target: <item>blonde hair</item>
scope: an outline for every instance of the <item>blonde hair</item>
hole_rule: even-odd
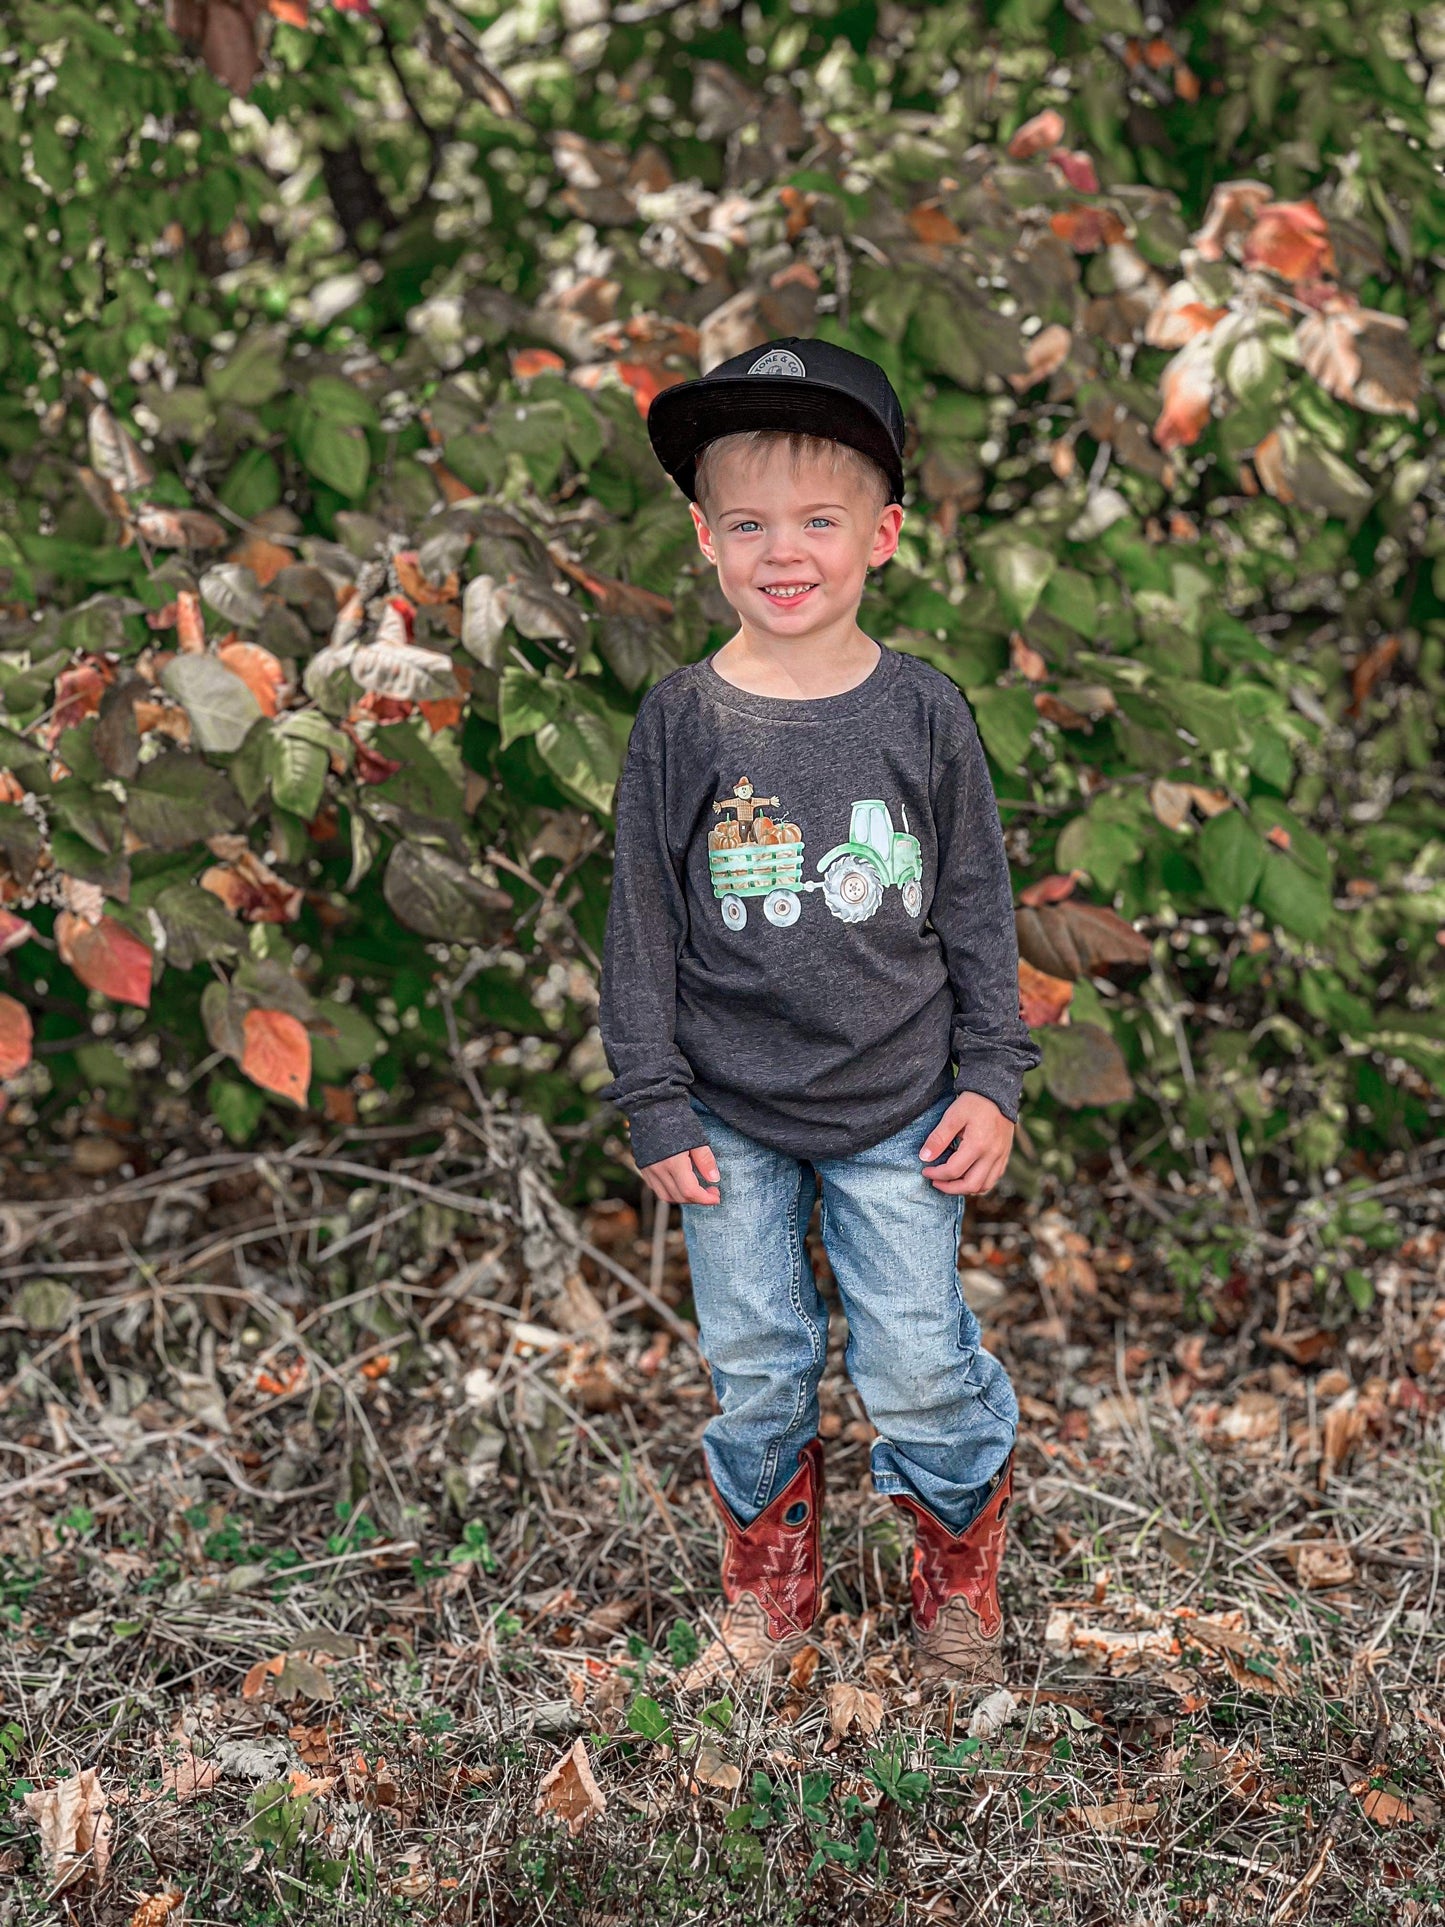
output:
[[[708,496],[715,483],[715,469],[718,456],[722,451],[735,452],[751,463],[779,445],[786,445],[794,473],[808,460],[826,461],[831,473],[849,473],[872,497],[879,512],[891,499],[891,483],[881,466],[866,454],[845,443],[800,432],[760,429],[729,434],[707,444],[697,457],[695,469],[695,497],[705,517],[708,513]]]

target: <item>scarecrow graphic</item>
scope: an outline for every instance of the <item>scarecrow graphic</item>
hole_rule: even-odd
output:
[[[726,927],[739,932],[747,923],[746,898],[761,898],[764,917],[775,926],[787,927],[799,920],[802,894],[821,889],[829,912],[842,922],[868,921],[881,907],[887,887],[897,887],[905,914],[916,918],[923,910],[921,845],[908,831],[906,812],[900,809],[903,830],[895,830],[889,806],[876,798],[852,803],[848,839],[830,849],[816,864],[822,880],[803,880],[804,843],[800,827],[791,821],[776,821],[762,812],[763,805],[779,807],[778,797],[758,797],[746,776],[735,783],[732,796],[714,801],[713,812],[725,818],[708,835],[709,876]]]

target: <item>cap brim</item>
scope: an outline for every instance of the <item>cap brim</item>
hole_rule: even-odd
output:
[[[772,376],[707,379],[677,385],[659,392],[650,406],[647,423],[651,443],[663,467],[690,499],[696,500],[696,461],[704,447],[723,436],[760,430],[800,433],[845,443],[873,459],[889,480],[890,500],[902,502],[903,476],[897,451],[880,419],[849,390],[822,382]]]

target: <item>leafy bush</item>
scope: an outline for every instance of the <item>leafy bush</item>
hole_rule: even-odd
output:
[[[728,615],[648,450],[643,417],[658,388],[777,333],[824,334],[883,362],[909,412],[912,499],[901,550],[864,602],[869,631],[940,666],[968,693],[991,759],[1019,884],[1024,1001],[1045,1050],[1027,1120],[1034,1155],[1064,1167],[1122,1138],[1133,1154],[1310,1173],[1431,1131],[1445,1077],[1439,974],[1445,859],[1436,720],[1445,677],[1439,489],[1437,231],[1422,61],[1387,15],[1373,65],[1342,42],[1323,87],[1281,18],[1268,60],[1234,15],[1200,8],[1188,39],[1135,39],[1131,0],[1112,0],[1090,29],[1043,4],[760,16],[747,37],[687,7],[658,20],[400,5],[327,13],[278,0],[259,80],[207,39],[204,7],[180,19],[245,107],[143,6],[24,13],[37,64],[12,131],[61,225],[15,255],[36,297],[6,320],[0,656],[0,944],[10,950],[0,1049],[16,1121],[59,1122],[87,1091],[123,1115],[148,1072],[206,1086],[220,1127],[244,1142],[273,1097],[349,1122],[406,1102],[449,1056],[584,1138],[604,1071],[592,1022],[612,789],[640,691],[729,634]],[[54,109],[113,70],[107,114],[75,128]],[[1340,103],[1385,86],[1391,113],[1368,138]],[[1262,178],[1218,177],[1239,156]]]

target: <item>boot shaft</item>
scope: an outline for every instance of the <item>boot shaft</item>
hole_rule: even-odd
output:
[[[770,1638],[782,1641],[809,1630],[817,1616],[822,1590],[821,1517],[823,1466],[821,1445],[815,1438],[801,1449],[797,1471],[789,1482],[748,1527],[739,1526],[709,1477],[709,1485],[726,1534],[721,1570],[724,1596],[730,1604],[746,1594],[753,1596],[765,1611]]]
[[[1012,1453],[997,1476],[998,1482],[980,1513],[956,1535],[911,1495],[894,1495],[893,1503],[915,1520],[915,1534],[911,1579],[914,1624],[924,1633],[931,1627],[945,1601],[962,1597],[973,1610],[982,1636],[992,1641],[1001,1630],[1002,1620],[997,1584],[1006,1538],[1005,1518],[1012,1502]]]

